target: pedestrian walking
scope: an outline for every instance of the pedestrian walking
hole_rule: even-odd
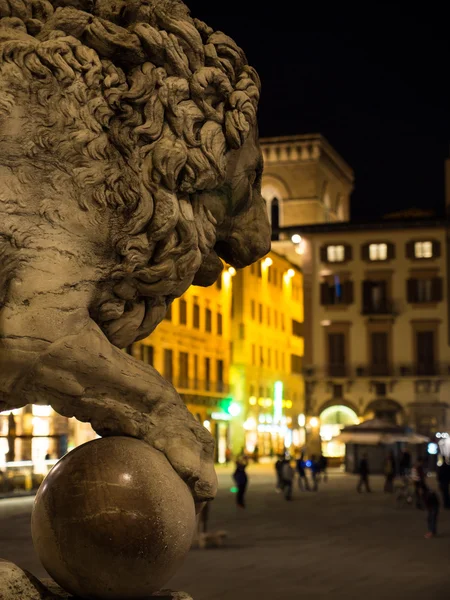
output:
[[[448,459],[443,459],[443,461],[437,470],[437,477],[442,498],[443,502],[444,509],[449,510],[450,508],[450,494],[449,490],[450,484],[450,464]]]
[[[423,457],[419,456],[412,470],[412,479],[414,483],[415,490],[416,508],[422,510],[424,509],[422,489],[426,486],[426,476]]]
[[[281,491],[283,487],[282,480],[282,469],[284,461],[284,456],[280,455],[275,463],[276,479],[276,489],[277,491]]]
[[[237,506],[241,508],[245,508],[245,495],[248,483],[248,477],[246,471],[247,466],[248,462],[245,458],[243,459],[238,459],[233,477],[234,480],[238,489],[236,499]]]
[[[328,475],[327,471],[328,463],[328,458],[326,457],[321,453],[319,459],[319,473],[322,474],[323,481],[326,482],[328,481]]]
[[[428,530],[424,537],[431,538],[437,536],[437,523],[439,511],[440,506],[438,497],[436,493],[430,489],[424,484],[419,487],[419,493],[423,504],[427,512],[427,522]]]
[[[393,493],[394,489],[394,485],[393,485],[396,473],[395,458],[393,452],[391,451],[385,460],[385,464],[384,468],[385,474],[385,478],[384,493]]]
[[[315,455],[312,455],[310,461],[310,468],[312,477],[313,487],[313,491],[318,491],[318,487],[319,477],[320,470],[319,463]]]
[[[285,499],[288,501],[292,500],[292,489],[294,476],[295,472],[291,465],[290,459],[286,458],[283,462],[281,471],[282,479],[282,483],[284,495]]]
[[[407,451],[406,450],[402,452],[402,453],[399,466],[399,473],[401,477],[408,477],[410,473],[411,469],[411,454]]]
[[[306,474],[304,457],[304,453],[302,452],[299,458],[296,462],[297,471],[299,476],[299,487],[301,491],[310,491],[310,486]]]
[[[369,471],[368,454],[364,453],[362,458],[359,464],[359,469],[358,469],[360,477],[357,487],[358,494],[362,492],[362,487],[365,486],[367,492],[370,493],[371,491],[369,483]]]

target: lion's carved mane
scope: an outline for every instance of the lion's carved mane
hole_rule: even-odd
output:
[[[86,211],[112,211],[119,226],[111,232],[116,263],[108,277],[114,283],[99,300],[94,317],[114,344],[123,345],[120,327],[124,313],[140,312],[141,325],[136,328],[135,339],[146,337],[154,327],[155,312],[159,311],[156,322],[163,318],[167,303],[184,291],[215,242],[215,220],[195,195],[200,191],[216,189],[224,182],[227,151],[241,147],[255,123],[260,84],[256,72],[249,66],[242,50],[227,36],[190,17],[184,4],[176,0],[119,1],[97,0],[0,0],[0,126],[14,108],[14,97],[8,86],[11,81],[34,100],[29,104],[36,127],[25,154],[31,159],[41,150],[51,151],[74,181],[79,208]]]

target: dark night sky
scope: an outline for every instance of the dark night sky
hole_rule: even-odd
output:
[[[361,18],[361,22],[350,23],[344,15],[327,16],[330,31],[305,32],[298,23],[323,23],[320,13],[306,15],[300,20],[291,16],[292,6],[303,7],[299,2],[278,4],[286,10],[281,15],[272,1],[273,12],[263,9],[252,13],[248,0],[206,3],[187,0],[193,16],[230,35],[245,51],[250,62],[259,72],[263,85],[259,114],[260,136],[272,136],[318,132],[323,134],[355,171],[356,183],[352,199],[352,218],[380,217],[383,213],[414,207],[432,209],[441,215],[444,202],[444,159],[450,155],[450,37],[438,29],[444,16],[435,13],[427,19],[427,11],[419,15],[389,14],[389,27],[375,21],[372,14]],[[318,10],[327,13],[327,4],[317,3]],[[389,5],[376,4],[390,10]]]

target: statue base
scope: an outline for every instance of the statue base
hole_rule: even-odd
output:
[[[48,579],[41,581],[28,572],[23,570],[11,562],[0,560],[0,598],[3,600],[84,600],[81,598],[75,597],[66,592],[52,580]],[[167,590],[163,590],[149,596],[148,600],[156,599],[163,600],[193,600],[189,594],[182,592],[175,592]],[[132,600],[129,597],[123,600]]]

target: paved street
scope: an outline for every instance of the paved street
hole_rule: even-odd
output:
[[[275,492],[271,467],[249,467],[250,485],[247,497],[248,507],[245,511],[235,509],[230,472],[222,468],[219,474],[221,487],[219,495],[211,510],[211,527],[229,530],[229,538],[225,549],[192,550],[184,566],[171,583],[171,588],[189,591],[195,600],[321,600],[325,599],[366,600],[433,600],[447,596],[449,591],[448,568],[450,544],[450,511],[440,513],[440,536],[433,540],[425,540],[425,514],[414,509],[395,509],[392,498],[382,494],[382,478],[373,478],[374,495],[356,494],[354,477],[335,473],[317,494],[295,492],[294,501],[289,503]],[[0,555],[41,576],[45,575],[32,548],[29,526],[32,498],[0,501]]]

